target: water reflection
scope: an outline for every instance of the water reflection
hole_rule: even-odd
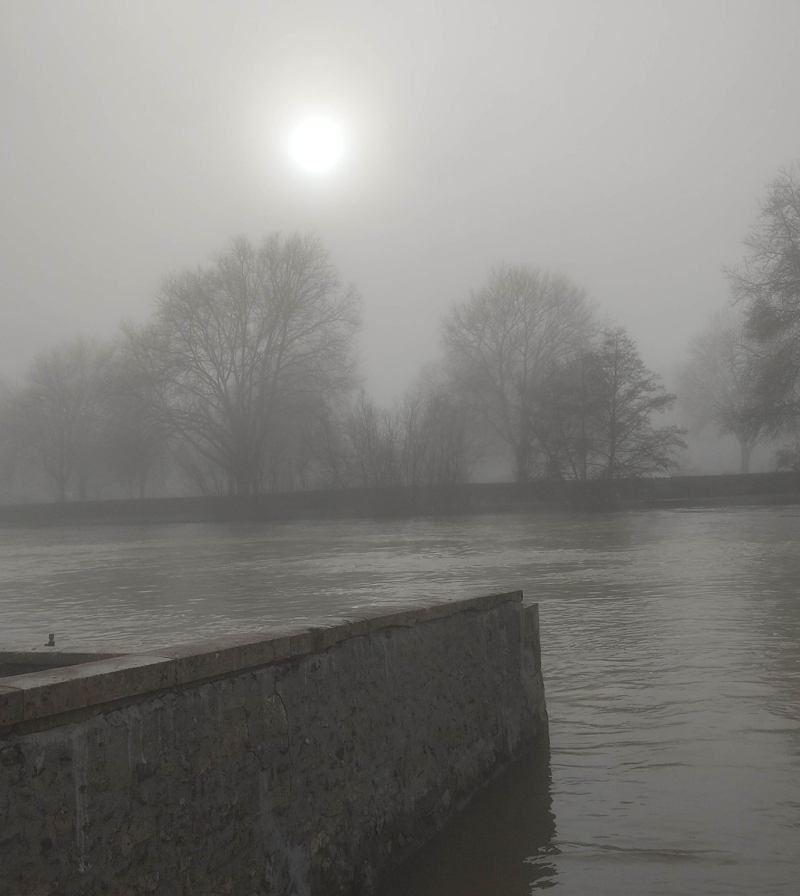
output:
[[[548,746],[544,745],[534,755],[525,757],[515,763],[489,787],[478,794],[461,814],[450,822],[431,843],[421,849],[405,867],[393,873],[392,878],[377,889],[380,896],[484,896],[490,893],[506,896],[528,896],[531,892],[556,886],[557,870],[553,858],[559,851],[555,845],[556,825],[552,808],[550,754]],[[493,831],[501,835],[492,839],[492,850],[486,850],[487,838]]]

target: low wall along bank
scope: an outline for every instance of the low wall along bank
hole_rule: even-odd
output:
[[[365,618],[325,628],[283,632],[169,649],[146,656],[120,656],[0,678],[0,893],[27,896],[166,894],[314,894],[368,892],[377,880],[429,838],[472,793],[515,757],[547,736],[536,605],[524,607],[520,591]],[[25,661],[16,653],[4,666]]]
[[[265,494],[247,497],[175,497],[99,500],[81,502],[21,504],[0,504],[0,526],[22,526],[212,522],[327,519],[425,515],[547,511],[572,509],[653,508],[800,503],[800,473],[779,472],[741,475],[686,476],[562,482],[555,480],[534,480],[527,482],[478,483],[433,487],[405,487],[374,489],[325,489]]]

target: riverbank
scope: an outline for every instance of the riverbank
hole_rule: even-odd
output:
[[[245,498],[221,496],[100,500],[81,502],[0,505],[0,526],[31,526],[77,524],[134,524],[188,522],[218,522],[423,516],[564,510],[604,510],[726,506],[800,503],[800,473],[758,473],[743,475],[692,476],[585,482],[532,481],[525,483],[472,483],[447,487],[371,489],[325,489],[267,494]]]

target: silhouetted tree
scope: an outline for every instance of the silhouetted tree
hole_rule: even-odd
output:
[[[124,342],[114,352],[109,366],[106,387],[107,402],[106,427],[103,443],[106,468],[111,475],[124,486],[128,494],[144,498],[155,470],[167,460],[170,432],[168,424],[158,409],[157,397],[153,391],[151,381],[138,366],[128,344]]]
[[[513,453],[516,480],[527,480],[534,471],[536,453],[542,447],[537,443],[535,412],[553,369],[575,357],[585,348],[593,325],[593,315],[583,292],[562,276],[527,267],[503,266],[492,271],[486,284],[467,301],[454,307],[443,321],[442,336],[448,359],[476,411]]]
[[[775,434],[796,429],[800,404],[800,183],[797,166],[782,170],[770,185],[759,216],[745,240],[746,256],[742,265],[727,271],[734,298],[743,305],[747,335],[757,343],[759,349],[755,387],[758,415],[769,433]]]
[[[468,481],[479,452],[468,409],[461,397],[460,392],[445,382],[429,385],[425,398],[425,421],[430,433],[424,471],[424,482],[435,485],[457,485]]]
[[[715,427],[720,433],[733,435],[739,441],[741,460],[740,472],[744,474],[749,472],[750,459],[753,449],[763,435],[765,422],[760,411],[756,389],[756,381],[760,360],[755,347],[744,331],[743,321],[729,312],[717,314],[710,322],[706,329],[690,343],[688,361],[679,373],[678,392],[680,405],[693,427],[698,430],[709,424]]]
[[[641,360],[635,344],[621,326],[604,331],[600,347],[593,355],[598,384],[598,400],[595,418],[596,429],[595,450],[602,460],[602,476],[608,479],[637,476],[666,471],[675,466],[675,451],[686,447],[682,439],[683,431],[676,424],[654,428],[651,417],[655,413],[660,413],[672,407],[677,397],[666,391],[657,375],[648,369]]]
[[[69,343],[55,348],[37,357],[26,375],[23,387],[14,397],[11,412],[11,424],[19,444],[24,449],[26,458],[53,480],[59,501],[66,501],[68,481],[75,477],[79,500],[86,500],[89,476],[100,460],[100,447],[105,419],[107,376],[111,354],[110,349],[95,340],[80,337]]]
[[[685,447],[681,437],[684,431],[674,425],[653,427],[652,415],[670,409],[676,397],[666,391],[656,375],[644,365],[633,342],[622,327],[603,330],[597,347],[553,370],[537,413],[538,436],[547,453],[550,475],[576,480],[629,478],[666,471],[675,465],[675,451]]]
[[[329,480],[341,486],[356,486],[378,492],[394,489],[408,491],[403,499],[408,505],[415,500],[414,490],[440,486],[456,485],[467,481],[473,457],[466,410],[448,381],[437,368],[431,365],[391,408],[380,407],[363,391],[338,420],[327,418],[317,439],[322,463],[329,472]],[[398,492],[390,499],[396,504],[401,498]]]
[[[379,407],[366,393],[361,392],[345,422],[346,451],[349,458],[350,478],[357,485],[368,489],[389,487],[402,485],[401,448],[401,434],[396,420],[390,411]]]
[[[432,364],[427,366],[401,399],[395,411],[400,437],[403,480],[407,485],[422,486],[454,485],[467,481],[475,453],[472,435],[470,431],[468,413],[463,394],[438,366]]]
[[[597,434],[595,417],[603,397],[598,388],[600,383],[595,356],[588,350],[579,355],[553,368],[546,380],[536,406],[536,433],[547,459],[546,476],[565,479],[584,480],[597,477],[599,470],[595,449]]]
[[[250,494],[264,490],[266,452],[279,436],[279,422],[313,400],[329,400],[351,386],[354,377],[353,339],[360,320],[360,299],[353,288],[344,288],[318,238],[311,236],[272,234],[256,247],[244,238],[236,238],[213,266],[167,277],[158,298],[153,322],[143,328],[126,327],[129,348],[148,383],[149,393],[163,419],[180,438],[184,461],[233,494]]]
[[[0,493],[5,499],[10,496],[19,460],[20,444],[14,429],[14,391],[5,381],[0,381]]]

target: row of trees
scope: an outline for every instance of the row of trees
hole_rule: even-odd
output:
[[[692,427],[714,426],[720,433],[736,436],[741,450],[741,472],[748,472],[752,449],[761,440],[789,439],[777,456],[778,467],[800,469],[800,447],[797,442],[800,407],[800,173],[794,166],[781,172],[769,186],[758,217],[745,240],[746,255],[741,265],[725,271],[731,285],[732,307],[716,316],[691,344],[689,358],[679,377],[679,394]]]
[[[80,500],[86,498],[89,479],[112,479],[143,495],[155,472],[170,459],[193,490],[209,493],[251,494],[287,485],[302,474],[304,433],[355,385],[354,338],[360,319],[360,301],[354,289],[343,287],[320,242],[315,237],[270,235],[258,247],[238,238],[209,266],[165,278],[151,319],[145,326],[123,325],[120,337],[108,346],[82,338],[44,354],[34,362],[22,387],[5,402],[2,430],[6,452],[21,468],[34,466],[53,482],[59,500],[65,500],[69,482]]]
[[[354,343],[360,321],[360,296],[343,284],[317,237],[270,235],[257,246],[239,237],[211,265],[166,277],[147,324],[124,324],[118,339],[107,345],[84,337],[37,357],[22,384],[3,401],[0,432],[6,473],[36,470],[49,479],[60,501],[74,493],[80,500],[112,483],[142,497],[158,481],[160,490],[188,487],[197,492],[242,495],[323,485],[372,488],[453,484],[467,481],[478,457],[504,450],[512,457],[515,478],[610,479],[667,471],[683,443],[677,426],[654,426],[653,417],[675,401],[643,363],[623,328],[603,326],[584,293],[564,277],[533,268],[504,266],[494,269],[483,287],[451,310],[442,323],[443,355],[392,408],[380,408],[360,389]]]
[[[598,323],[595,309],[587,302],[585,294],[562,276],[520,267],[502,267],[493,271],[486,286],[449,314],[443,322],[443,341],[450,370],[466,403],[494,437],[509,448],[514,458],[514,471],[517,481],[543,476],[578,480],[609,479],[663,472],[672,467],[676,450],[683,447],[680,430],[674,426],[654,427],[652,416],[671,407],[675,399],[643,364],[633,342],[621,327],[603,327]]]

